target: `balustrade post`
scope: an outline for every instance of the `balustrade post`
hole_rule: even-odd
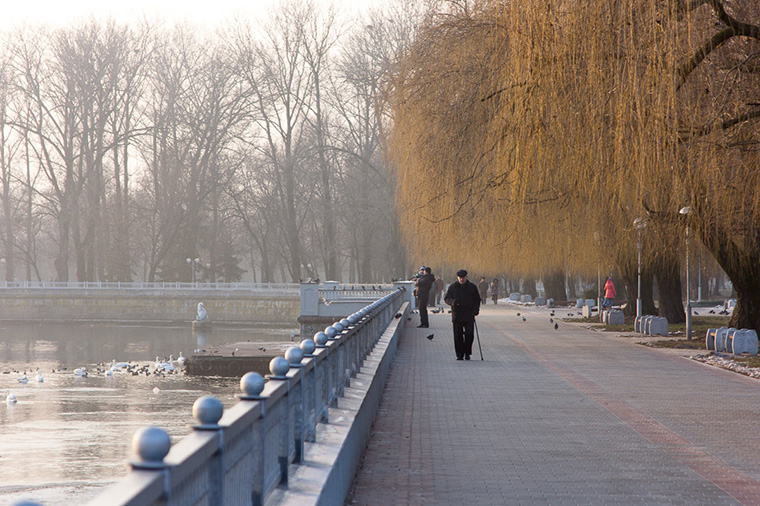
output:
[[[252,446],[252,467],[251,471],[252,489],[251,500],[252,506],[262,506],[265,483],[265,435],[264,424],[260,423],[258,432],[254,429],[256,425],[251,426],[251,436],[254,440]],[[265,386],[265,380],[259,373],[253,372],[248,372],[241,378],[240,387],[243,394],[237,395],[241,401],[256,402],[262,402],[262,416],[265,416],[265,398],[260,395]]]
[[[198,398],[193,405],[192,411],[193,417],[198,424],[192,427],[197,431],[214,431],[218,433],[219,437],[219,445],[217,450],[205,466],[208,471],[208,478],[207,495],[210,499],[209,504],[217,504],[222,506],[224,501],[224,464],[223,460],[224,446],[224,441],[222,428],[218,423],[222,416],[223,412],[223,404],[215,397],[208,395]]]
[[[324,423],[328,423],[329,418],[330,394],[330,381],[329,383],[330,372],[329,357],[330,351],[327,345],[328,337],[325,332],[317,332],[314,336],[314,341],[316,344],[316,348],[324,350],[324,355],[322,360],[314,365],[320,369],[317,372],[317,379],[318,385],[317,400],[318,420],[321,419]]]
[[[310,442],[316,442],[316,426],[319,420],[317,368],[317,360],[313,353],[316,349],[316,343],[310,339],[305,339],[299,344],[305,358],[311,359],[311,368],[304,374],[302,374],[301,381],[303,390],[304,406],[304,440]]]
[[[280,482],[284,484],[288,484],[288,479],[289,457],[291,445],[291,439],[290,435],[291,431],[290,414],[288,394],[280,401],[285,403],[284,413],[279,422],[280,426],[277,431],[278,436],[278,461],[280,468]],[[288,360],[283,357],[275,357],[270,362],[270,370],[271,374],[266,377],[271,381],[281,381],[285,382],[287,387],[289,381],[287,374],[290,367]]]
[[[305,422],[305,411],[304,376],[300,370],[303,366],[302,362],[304,354],[301,348],[297,346],[292,346],[286,351],[284,356],[289,363],[290,368],[300,369],[297,381],[289,382],[288,395],[289,400],[288,404],[291,410],[290,423],[292,428],[294,449],[295,449],[294,462],[299,463],[303,461]]]

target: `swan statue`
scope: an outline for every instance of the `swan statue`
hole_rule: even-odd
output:
[[[199,302],[197,306],[197,310],[196,321],[202,321],[204,322],[209,320],[209,318],[203,302]]]

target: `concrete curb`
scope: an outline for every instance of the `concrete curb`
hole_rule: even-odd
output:
[[[370,355],[365,360],[361,370],[345,390],[344,397],[338,399],[338,407],[329,409],[329,423],[317,425],[316,443],[305,443],[303,463],[292,466],[288,487],[277,489],[270,497],[266,504],[291,505],[328,505],[343,504],[356,472],[369,437],[371,427],[377,413],[390,369],[396,354],[399,336],[403,333],[410,308],[409,303],[404,303],[400,311],[403,317],[392,320]]]

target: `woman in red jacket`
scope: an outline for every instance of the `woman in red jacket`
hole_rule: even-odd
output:
[[[615,288],[611,277],[608,277],[606,282],[604,286],[605,298],[602,304],[603,307],[608,309],[612,307],[616,294]]]

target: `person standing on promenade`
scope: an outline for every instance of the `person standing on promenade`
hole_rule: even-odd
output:
[[[493,301],[494,305],[496,305],[498,300],[499,290],[499,282],[497,278],[494,278],[490,286],[491,293],[491,297]]]
[[[424,267],[424,273],[415,283],[419,303],[418,307],[420,316],[420,324],[417,328],[428,328],[429,326],[427,308],[432,288],[435,278],[432,273],[430,267]]]
[[[609,309],[613,306],[616,293],[614,285],[611,277],[608,277],[606,282],[604,286],[605,298],[602,304],[603,308]]]
[[[463,269],[457,272],[457,281],[449,286],[444,297],[444,301],[451,306],[455,351],[457,360],[470,360],[474,338],[474,326],[475,318],[479,313],[481,301],[480,294],[476,285],[467,280],[467,271]]]
[[[436,306],[440,305],[441,299],[443,294],[444,286],[444,282],[440,276],[436,276],[435,283],[435,304]]]
[[[478,289],[482,305],[485,305],[487,301],[488,282],[486,281],[485,277],[481,277],[481,278],[478,284]]]

